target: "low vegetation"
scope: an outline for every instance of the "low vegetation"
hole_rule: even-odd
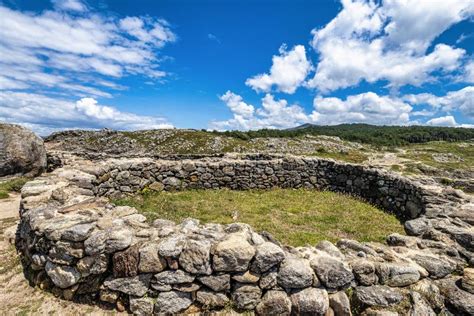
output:
[[[470,128],[457,128],[426,126],[380,126],[364,124],[345,124],[330,126],[323,126],[307,124],[296,128],[284,130],[270,129],[264,129],[244,132],[238,131],[214,132],[216,134],[221,134],[246,140],[263,137],[294,137],[302,135],[316,135],[337,136],[344,140],[382,146],[397,146],[415,143],[425,143],[431,141],[462,141],[474,139],[474,129]]]
[[[20,178],[16,178],[7,180],[0,182],[0,199],[4,199],[9,197],[9,193],[12,192],[20,192],[20,191],[23,186],[28,180],[27,178],[23,177],[18,177]]]
[[[349,238],[361,241],[376,241],[383,242],[387,234],[394,232],[403,233],[403,227],[396,217],[353,197],[332,192],[301,189],[285,189],[238,191],[222,189],[218,190],[195,190],[175,192],[156,192],[145,190],[138,194],[130,197],[113,201],[116,205],[127,205],[135,207],[145,214],[151,222],[158,217],[179,222],[186,218],[197,218],[203,223],[217,223],[228,224],[234,222],[243,222],[249,224],[258,231],[267,231],[283,243],[295,246],[312,245],[322,240],[328,240],[335,242],[342,238]]]

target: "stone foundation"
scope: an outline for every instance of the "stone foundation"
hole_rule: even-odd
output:
[[[21,220],[17,235],[17,247],[21,254],[26,274],[33,283],[67,299],[86,299],[110,303],[138,315],[165,314],[219,310],[253,311],[260,315],[350,315],[352,310],[367,314],[383,310],[390,310],[413,315],[430,315],[448,311],[457,314],[474,314],[474,273],[467,266],[474,263],[474,206],[473,201],[459,191],[424,186],[411,180],[379,170],[321,159],[284,156],[248,155],[169,160],[148,158],[114,159],[92,161],[64,154],[61,158],[61,167],[26,184],[22,191]],[[350,193],[377,205],[403,219],[408,236],[392,234],[387,237],[387,244],[358,242],[353,240],[341,240],[335,245],[326,241],[313,246],[295,248],[282,245],[267,233],[256,233],[247,224],[237,223],[228,225],[204,224],[190,218],[178,224],[165,220],[156,220],[151,226],[135,208],[112,205],[107,198],[148,188],[155,190],[180,190],[197,188],[266,189],[274,187],[295,188],[302,187]]]

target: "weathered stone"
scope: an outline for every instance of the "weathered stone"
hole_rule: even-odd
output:
[[[351,263],[354,275],[356,280],[360,285],[369,286],[377,283],[378,279],[377,275],[375,273],[376,269],[373,263],[367,260],[358,260]]]
[[[293,315],[325,315],[329,307],[329,300],[327,292],[323,289],[307,288],[291,294],[292,310]]]
[[[350,303],[349,299],[346,294],[342,291],[329,295],[329,305],[337,316],[352,316]]]
[[[324,240],[325,241],[321,241],[314,247],[317,249],[325,252],[331,256],[332,256],[339,259],[344,259],[345,257],[337,247],[332,243],[328,241]]]
[[[81,224],[70,227],[63,231],[61,238],[66,240],[75,241],[83,241],[87,239],[88,238],[95,227],[95,223],[88,223],[84,224]]]
[[[232,278],[234,280],[240,283],[256,283],[259,281],[260,277],[261,276],[250,271],[246,271],[244,272],[238,273],[233,275]]]
[[[194,281],[195,277],[188,273],[184,271],[180,270],[167,270],[154,275],[155,280],[160,283],[165,284],[173,284],[190,283]]]
[[[82,277],[85,277],[92,274],[101,274],[107,271],[108,263],[108,257],[102,253],[98,255],[85,257],[78,261],[76,266],[78,271],[81,273]]]
[[[434,283],[434,282],[429,279],[423,279],[418,282],[414,284],[410,288],[415,291],[416,291],[422,295],[430,304],[432,308],[438,311],[444,307],[444,298],[441,294],[439,289]]]
[[[201,290],[196,293],[196,300],[206,309],[222,308],[226,306],[229,302],[229,298],[223,293],[217,293],[212,291],[206,290]]]
[[[152,183],[147,187],[151,190],[156,191],[162,191],[164,189],[164,185],[160,182],[154,182]]]
[[[390,288],[391,287],[380,285],[376,285],[368,287],[359,286],[355,288],[355,297],[361,304],[371,306],[379,306],[384,307],[393,305],[397,304],[403,300],[403,296],[398,290]]]
[[[139,263],[138,268],[139,272],[144,273],[155,273],[163,271],[166,267],[166,260],[158,254],[159,247],[158,244],[151,243],[142,246],[139,250]]]
[[[464,290],[469,292],[472,294],[474,294],[474,268],[465,268],[463,272],[463,275],[461,283],[462,287]]]
[[[138,275],[139,251],[140,245],[136,244],[123,251],[117,252],[113,256],[113,273],[114,277],[132,277]]]
[[[258,246],[257,245],[254,263],[255,270],[259,272],[265,272],[269,270],[269,269],[283,261],[285,257],[284,251],[278,246],[273,243],[269,242],[265,242]]]
[[[307,260],[295,257],[287,257],[283,262],[280,267],[277,279],[278,284],[283,287],[289,289],[303,288],[311,286],[313,282],[314,274]]]
[[[175,290],[183,292],[195,292],[200,289],[201,286],[199,284],[193,283],[182,283],[178,284],[175,284],[171,287]]]
[[[259,287],[255,285],[241,284],[237,284],[233,290],[232,295],[232,299],[238,309],[243,310],[251,310],[255,308],[259,302],[261,297],[262,293]]]
[[[150,283],[151,275],[149,274],[141,274],[134,277],[118,278],[110,280],[104,282],[104,286],[109,289],[121,292],[132,296],[141,297],[145,295],[148,289]]]
[[[226,291],[230,289],[230,275],[228,274],[223,274],[219,275],[202,276],[198,277],[198,279],[201,283],[210,288],[214,291],[218,292],[219,291]]]
[[[181,267],[189,273],[198,274],[210,275],[212,272],[210,258],[210,253],[211,245],[209,241],[205,241],[187,240],[183,250],[179,257],[179,263]]]
[[[46,273],[51,279],[54,284],[60,288],[64,289],[74,285],[80,281],[81,275],[75,268],[69,266],[65,266],[57,265],[49,261],[48,261],[45,266]]]
[[[400,287],[407,286],[411,284],[416,283],[420,278],[420,274],[417,268],[413,266],[404,264],[390,264],[388,266],[389,274],[387,280],[384,280],[384,284],[394,287]]]
[[[327,288],[333,290],[342,289],[348,287],[354,278],[351,270],[345,267],[345,265],[340,261],[332,257],[326,256],[319,256],[313,259],[312,259],[310,263],[316,274],[323,285]]]
[[[0,126],[0,177],[8,175],[19,174],[24,174],[30,176],[37,176],[47,168],[47,162],[46,151],[44,145],[43,140],[32,132],[25,128],[17,125],[1,123]]]
[[[273,271],[269,271],[263,274],[260,279],[259,284],[260,288],[265,289],[271,289],[277,287],[277,281],[278,273],[276,269]]]
[[[444,277],[447,275],[452,273],[456,268],[456,264],[450,260],[437,256],[437,257],[429,255],[415,254],[417,255],[411,256],[411,259],[424,268],[429,272],[431,278],[436,279]]]
[[[280,315],[282,316],[286,315],[290,315],[292,303],[286,293],[282,291],[269,291],[265,293],[265,294],[258,305],[256,307],[256,313],[259,315]]]
[[[141,298],[139,297],[130,297],[129,303],[130,309],[130,311],[134,314],[132,315],[145,316],[151,315],[153,314],[153,310],[154,304],[152,298],[146,297]]]
[[[85,250],[86,254],[93,255],[101,253],[113,253],[117,251],[122,250],[126,248],[131,245],[133,234],[129,229],[118,227],[119,228],[112,227],[102,231],[98,231],[94,233],[84,242]]]
[[[426,300],[417,292],[411,291],[410,294],[411,302],[412,304],[411,308],[409,312],[410,316],[436,316],[436,314]]]
[[[417,219],[410,220],[405,222],[404,225],[405,231],[406,231],[408,235],[419,236],[423,234],[430,226],[425,218],[415,218]]]
[[[182,235],[176,235],[167,238],[163,240],[159,243],[159,246],[158,251],[161,256],[166,257],[179,257],[183,249],[183,247],[185,243],[185,237]]]
[[[111,304],[115,304],[119,296],[119,293],[115,291],[105,290],[100,290],[99,297],[100,300]]]
[[[215,271],[242,272],[247,270],[251,260],[254,256],[255,250],[243,236],[239,234],[232,234],[226,239],[216,245],[215,249],[213,249],[213,267]]]
[[[446,306],[453,310],[455,315],[474,315],[474,294],[472,294],[459,288],[456,284],[459,284],[460,278],[456,277],[451,277],[438,280],[436,283],[439,287],[441,292],[444,296],[446,301]]]
[[[192,298],[191,293],[188,293],[176,291],[170,291],[168,292],[163,292],[158,294],[155,305],[154,309],[155,313],[171,314],[175,314],[185,310],[191,305],[193,301]]]

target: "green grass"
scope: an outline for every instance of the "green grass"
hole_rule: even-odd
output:
[[[256,231],[267,231],[285,244],[294,246],[313,245],[322,240],[328,240],[335,242],[342,238],[349,238],[361,241],[378,241],[383,242],[388,233],[397,232],[403,234],[403,227],[394,215],[388,214],[368,204],[350,196],[332,192],[301,189],[283,189],[236,191],[221,189],[219,190],[194,190],[175,192],[152,192],[146,190],[133,196],[113,201],[116,205],[129,205],[137,208],[151,221],[157,218],[163,218],[178,222],[189,217],[198,219],[203,223],[212,222],[226,224],[234,222],[241,222],[250,224]]]
[[[9,193],[12,192],[19,192],[23,186],[28,180],[28,178],[22,177],[18,177],[20,178],[16,178],[4,181],[5,182],[0,182],[0,199],[4,199],[9,197]]]
[[[314,156],[324,158],[328,158],[341,161],[353,163],[362,163],[367,160],[368,157],[360,151],[356,150],[344,151],[327,151],[323,148],[322,147],[311,155]]]

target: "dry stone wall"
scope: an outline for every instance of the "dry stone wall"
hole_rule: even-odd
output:
[[[433,315],[437,313],[474,314],[474,273],[471,267],[474,262],[473,200],[457,191],[425,186],[392,174],[360,166],[318,159],[287,156],[225,156],[221,158],[159,160],[147,158],[119,159],[92,161],[64,155],[61,167],[26,184],[22,191],[21,220],[17,234],[17,243],[28,278],[35,284],[65,298],[105,302],[139,315],[187,313],[234,308],[239,311],[251,311],[261,315],[350,315],[352,311],[367,314],[389,311],[413,315]],[[387,244],[367,243],[342,239],[335,245],[326,241],[315,245],[294,248],[282,245],[267,233],[258,233],[246,224],[201,224],[193,218],[177,223],[159,219],[151,224],[134,208],[110,204],[108,197],[148,188],[155,190],[178,190],[194,188],[224,188],[234,189],[285,187],[303,187],[348,192],[375,203],[407,220],[405,226],[408,236],[392,234],[387,237]]]

